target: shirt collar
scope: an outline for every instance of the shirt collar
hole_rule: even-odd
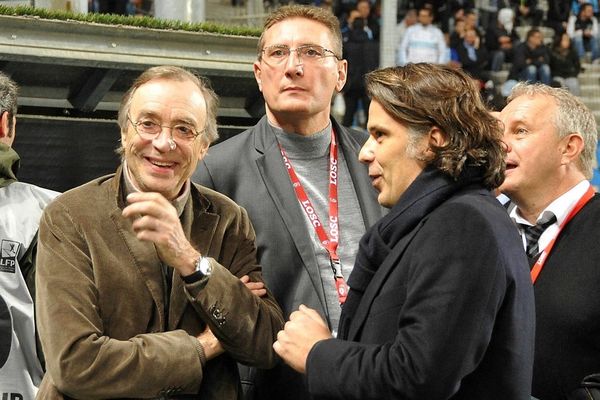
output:
[[[538,216],[536,220],[536,224],[538,222],[549,213],[555,215],[557,219],[556,224],[561,226],[571,211],[590,186],[590,181],[584,180],[579,183],[549,204]],[[518,211],[518,207],[514,207],[510,214],[511,219],[518,224],[533,225],[523,218]]]

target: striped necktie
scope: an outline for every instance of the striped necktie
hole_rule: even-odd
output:
[[[555,214],[551,214],[546,216],[535,225],[532,226],[524,224],[519,224],[523,230],[525,235],[526,241],[526,251],[527,255],[530,259],[534,259],[539,254],[539,250],[538,241],[543,232],[551,225],[557,221]]]

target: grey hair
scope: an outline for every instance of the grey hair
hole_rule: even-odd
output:
[[[8,112],[9,120],[11,121],[7,135],[11,137],[13,133],[12,130],[13,125],[12,122],[17,113],[18,87],[16,83],[5,74],[0,71],[0,117],[4,112]]]
[[[156,66],[148,69],[141,74],[134,82],[131,87],[124,95],[119,109],[118,118],[118,123],[122,132],[126,132],[128,123],[127,117],[133,96],[135,92],[140,86],[153,80],[163,79],[182,82],[189,81],[195,84],[202,94],[206,103],[206,119],[202,139],[210,144],[218,139],[217,124],[216,118],[218,107],[218,97],[211,88],[208,80],[195,74],[188,70],[174,66]]]
[[[553,117],[552,123],[556,129],[558,136],[561,138],[573,133],[577,133],[582,136],[584,143],[584,147],[579,159],[579,168],[589,180],[592,177],[598,139],[597,124],[594,115],[590,110],[582,101],[567,90],[562,88],[555,88],[539,83],[535,83],[519,82],[513,89],[507,100],[508,103],[516,98],[524,95],[528,96],[543,95],[553,98],[557,106],[557,111]]]

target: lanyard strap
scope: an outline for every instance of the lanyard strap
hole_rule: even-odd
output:
[[[339,241],[338,208],[338,168],[337,145],[335,133],[332,128],[329,162],[329,236],[325,231],[324,227],[319,218],[293,167],[282,146],[279,144],[280,151],[294,189],[297,198],[310,221],[322,245],[328,253],[335,283],[338,297],[340,304],[344,303],[346,299],[348,288],[343,277],[340,259],[337,253],[337,249]]]
[[[544,266],[547,259],[558,237],[564,228],[567,224],[595,194],[594,188],[591,185],[588,189],[579,200],[563,222],[560,226],[558,231],[549,243],[542,252],[531,270],[531,278],[534,285]]]

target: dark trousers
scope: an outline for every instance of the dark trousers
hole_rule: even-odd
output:
[[[365,91],[351,91],[343,93],[345,104],[345,113],[343,118],[342,125],[348,127],[352,126],[354,116],[358,108],[358,102],[362,100],[362,105],[366,114],[368,114],[368,110],[370,101]]]

